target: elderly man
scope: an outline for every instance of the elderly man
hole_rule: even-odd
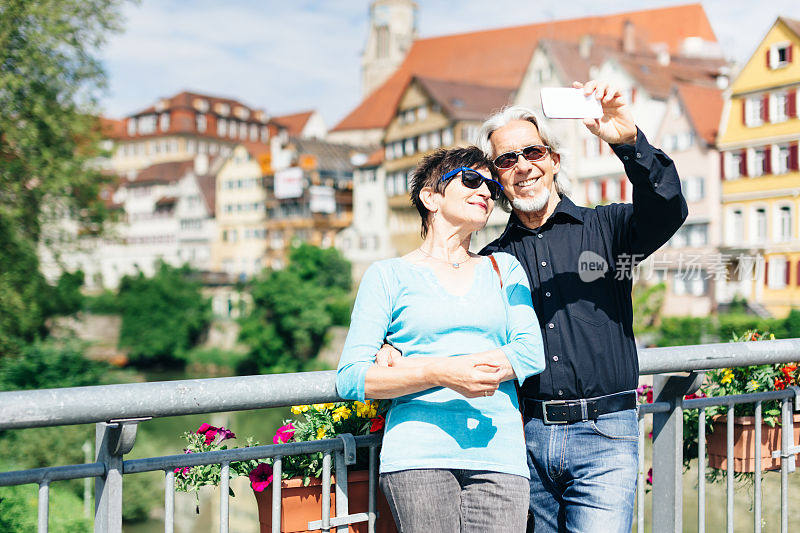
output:
[[[504,233],[480,253],[506,252],[516,256],[526,270],[545,345],[547,367],[543,373],[528,379],[520,389],[530,472],[530,507],[536,532],[629,532],[631,528],[637,471],[638,431],[635,390],[638,382],[638,358],[632,329],[631,268],[666,242],[687,218],[687,208],[674,164],[667,155],[650,145],[637,126],[619,89],[594,81],[574,85],[601,100],[603,118],[583,120],[589,131],[608,144],[620,159],[633,188],[633,203],[604,205],[590,208],[576,206],[566,194],[568,189],[558,176],[561,162],[558,143],[531,111],[520,107],[510,107],[486,120],[480,132],[478,144],[497,167],[512,213]]]

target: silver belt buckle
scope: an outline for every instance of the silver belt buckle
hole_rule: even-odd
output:
[[[563,421],[552,421],[548,419],[547,414],[547,407],[550,405],[560,405],[568,403],[566,400],[551,400],[542,402],[543,419],[544,423],[549,425],[554,424],[566,424],[569,422],[565,420]]]

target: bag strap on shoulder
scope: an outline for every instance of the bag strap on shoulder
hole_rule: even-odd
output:
[[[489,254],[489,258],[492,264],[492,266],[499,279],[501,290],[503,287],[503,282],[499,267],[497,262],[494,256]]]

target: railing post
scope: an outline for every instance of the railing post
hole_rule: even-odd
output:
[[[682,527],[683,414],[682,403],[683,396],[697,390],[702,382],[703,374],[690,373],[689,375],[654,375],[653,382],[654,402],[665,402],[670,404],[670,410],[653,414],[653,502],[659,502],[653,506],[651,532],[656,533],[682,533]]]
[[[138,423],[147,418],[137,418],[135,419],[113,420],[96,424],[96,461],[104,463],[105,467],[105,476],[95,478],[95,512],[94,529],[95,533],[121,533],[122,523],[123,470],[122,469],[123,455],[130,452],[135,442],[136,432]]]

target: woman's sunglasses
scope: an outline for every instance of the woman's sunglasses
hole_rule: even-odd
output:
[[[448,172],[442,177],[440,181],[444,182],[461,173],[461,181],[463,185],[471,189],[478,189],[484,181],[486,183],[492,200],[497,200],[504,189],[500,183],[492,179],[486,177],[474,170],[466,167],[459,167]]]
[[[541,145],[531,145],[518,150],[506,152],[494,159],[493,163],[496,168],[504,170],[512,168],[517,163],[519,155],[521,155],[527,160],[531,162],[538,161],[544,158],[549,151],[549,147]]]

